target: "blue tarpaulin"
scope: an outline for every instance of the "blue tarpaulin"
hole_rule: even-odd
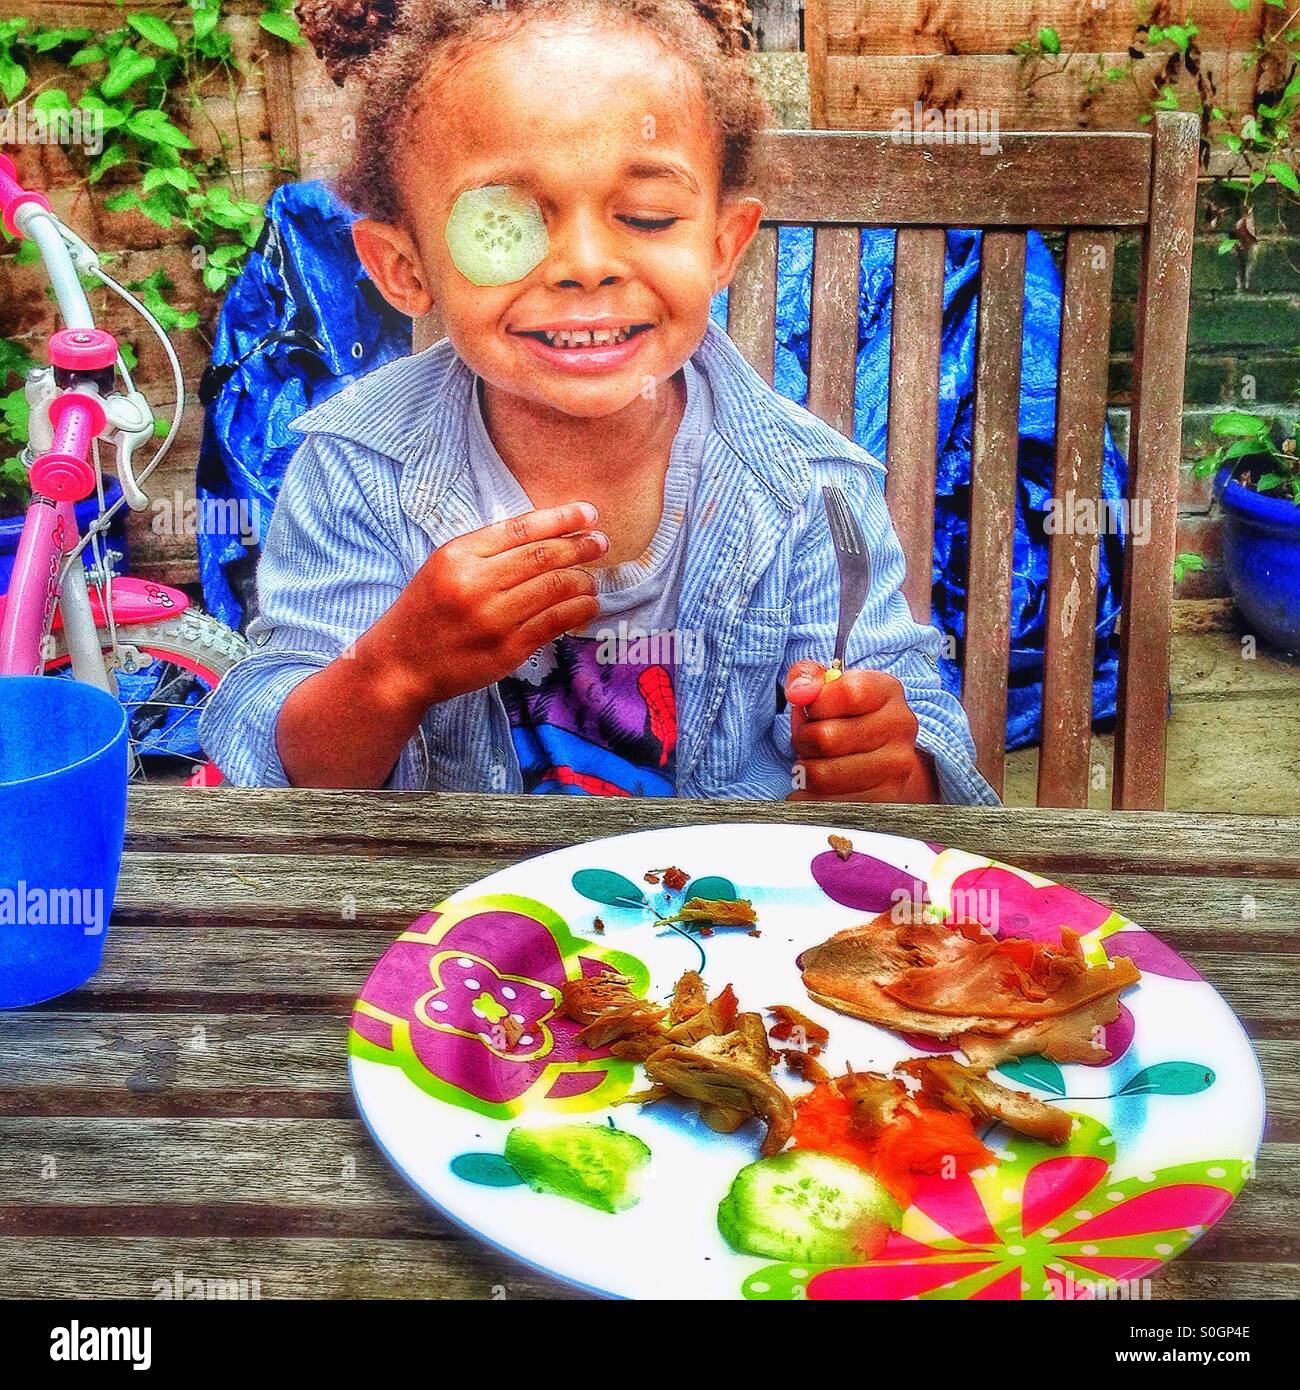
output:
[[[359,376],[410,350],[410,322],[387,306],[358,263],[349,231],[353,216],[318,181],[279,187],[269,201],[264,235],[225,300],[203,393],[207,411],[198,476],[199,500],[244,501],[265,528],[285,467],[300,441],[288,422]],[[1046,520],[1051,493],[1061,301],[1060,275],[1043,238],[1031,233],[1027,256],[1013,590],[1008,747],[1037,742],[1040,724],[1048,567]],[[944,301],[933,584],[935,622],[956,639],[957,661],[944,661],[945,680],[958,692],[964,617],[980,244],[979,232],[948,233]],[[893,269],[893,232],[863,232],[855,427],[857,442],[878,458],[885,458]],[[807,228],[786,228],[779,238],[775,387],[792,400],[806,400],[813,234]],[[207,607],[231,626],[243,627],[251,614],[253,554],[240,537],[199,528],[200,570]],[[1108,718],[1115,712],[1122,539],[1114,533],[1101,537],[1094,718]],[[1126,464],[1107,434],[1102,497],[1116,503],[1123,495]],[[725,324],[725,293],[714,306],[714,316]]]

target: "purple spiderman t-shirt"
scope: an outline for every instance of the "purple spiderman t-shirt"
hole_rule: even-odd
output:
[[[527,793],[670,796],[676,795],[676,691],[678,670],[702,658],[693,635],[677,631],[676,622],[690,511],[704,445],[713,418],[707,383],[688,361],[683,368],[687,399],[665,474],[662,519],[646,551],[638,560],[595,571],[600,612],[589,626],[546,644],[498,685],[509,716],[512,738]],[[534,509],[532,503],[496,451],[484,425],[476,389],[469,433],[471,464],[486,518],[493,522]]]

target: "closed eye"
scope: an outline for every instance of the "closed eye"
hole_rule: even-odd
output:
[[[668,229],[677,223],[681,219],[674,215],[669,215],[661,217],[641,217],[626,215],[618,219],[638,230],[654,232]]]

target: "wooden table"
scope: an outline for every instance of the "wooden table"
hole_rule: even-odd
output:
[[[1300,1175],[1300,1086],[1294,1060],[1300,1021],[1296,963],[1300,909],[1300,820],[1203,815],[760,803],[164,789],[132,790],[127,851],[103,968],[86,987],[50,1005],[0,1016],[0,1297],[146,1295],[179,1278],[255,1280],[262,1297],[540,1297],[563,1290],[461,1235],[408,1189],[376,1151],[354,1109],[345,1069],[345,1027],[351,1001],[389,940],[424,908],[488,873],[550,848],[624,831],[738,819],[822,823],[901,833],[971,848],[1065,880],[1152,928],[1202,970],[1236,1010],[1253,1039],[1267,1079],[1270,1120],[1258,1176],[1215,1230],[1153,1280],[1156,1296],[1270,1298],[1300,1296],[1296,1206]]]

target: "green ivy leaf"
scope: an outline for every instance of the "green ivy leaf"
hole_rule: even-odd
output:
[[[45,29],[34,34],[29,42],[35,52],[44,54],[67,43],[84,41],[93,37],[93,31],[88,28],[73,28],[63,27]]]
[[[1240,411],[1229,411],[1218,414],[1214,417],[1211,427],[1212,433],[1222,436],[1246,436],[1257,438],[1267,435],[1270,429],[1268,418]]]
[[[1278,183],[1293,193],[1300,195],[1300,177],[1291,165],[1281,160],[1274,160],[1269,163],[1267,167],[1268,172],[1276,179]]]
[[[1058,31],[1051,27],[1041,27],[1038,32],[1038,41],[1044,53],[1055,56],[1059,54],[1061,49],[1061,43]]]
[[[175,149],[192,149],[195,145],[180,129],[174,126],[163,111],[149,108],[137,112],[130,116],[126,123],[128,131],[138,139],[148,143],[163,145]]]
[[[147,13],[135,13],[127,16],[127,24],[143,38],[169,53],[177,53],[179,49],[179,38],[169,24],[159,16]]]
[[[201,42],[209,37],[220,21],[220,0],[189,0],[195,40]]]
[[[31,103],[32,109],[36,111],[67,110],[72,110],[72,103],[66,90],[59,88],[50,88],[41,92]]]
[[[0,93],[3,93],[7,103],[11,104],[15,102],[27,86],[28,76],[26,69],[8,54],[0,54]]]
[[[1118,1094],[1126,1096],[1143,1095],[1183,1096],[1197,1094],[1211,1087],[1215,1081],[1215,1072],[1203,1065],[1180,1060],[1153,1065],[1138,1072],[1125,1083]]]
[[[571,882],[574,890],[590,900],[611,906],[634,907],[643,907],[647,905],[647,899],[639,887],[621,874],[603,869],[585,869],[574,872]]]
[[[289,13],[267,12],[260,15],[259,22],[261,28],[287,42],[300,45],[304,42],[296,19]]]
[[[141,201],[138,193],[133,189],[126,189],[119,193],[110,195],[104,199],[104,208],[111,212],[124,212],[138,207]]]
[[[93,162],[88,178],[89,183],[96,183],[110,170],[122,164],[128,155],[125,146],[120,143],[115,143],[106,147],[100,156]]]
[[[128,88],[152,74],[158,65],[151,55],[143,54],[132,48],[124,47],[113,54],[110,60],[109,69],[100,85],[100,91],[105,98],[112,100],[122,95]]]

